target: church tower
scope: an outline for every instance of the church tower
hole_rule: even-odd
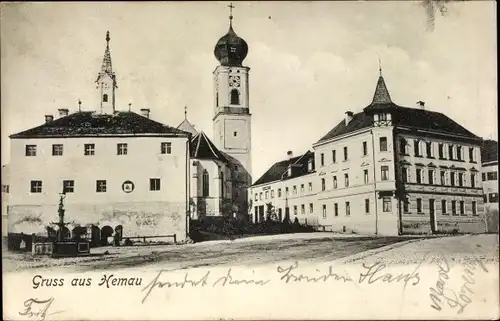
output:
[[[110,38],[109,31],[107,31],[106,36],[106,47],[104,55],[101,69],[96,80],[98,95],[100,103],[100,114],[114,114],[115,108],[115,90],[117,87],[115,74],[112,70],[112,65],[110,52],[109,45]]]
[[[214,81],[214,116],[213,120],[214,130],[214,142],[219,149],[235,159],[241,165],[248,175],[246,184],[251,185],[251,115],[249,109],[249,72],[250,68],[242,65],[242,63],[248,52],[248,46],[244,39],[240,38],[233,29],[232,22],[232,4],[228,6],[231,9],[229,19],[230,21],[228,33],[218,40],[214,50],[214,54],[220,64],[216,68],[213,73]]]

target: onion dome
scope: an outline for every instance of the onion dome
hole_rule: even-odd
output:
[[[230,7],[231,11],[229,18],[230,20],[230,25],[229,30],[226,35],[220,38],[217,43],[214,50],[214,54],[217,59],[221,65],[226,66],[242,66],[243,61],[247,55],[248,51],[248,46],[244,39],[240,38],[234,31],[232,27],[232,9],[233,7],[231,3]]]

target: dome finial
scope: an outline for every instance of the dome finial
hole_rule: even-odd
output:
[[[230,26],[232,29],[232,21],[233,17],[232,13],[232,9],[235,8],[232,4],[232,1],[229,6],[228,4],[228,8],[230,9],[230,13],[229,18]]]

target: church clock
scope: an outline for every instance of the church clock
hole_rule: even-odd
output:
[[[230,76],[229,79],[229,85],[232,87],[239,87],[241,82],[240,76]]]

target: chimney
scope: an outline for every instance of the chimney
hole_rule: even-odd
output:
[[[62,117],[68,116],[69,110],[67,109],[58,109],[59,113],[59,116]]]
[[[45,115],[45,123],[48,123],[54,120],[54,116],[52,115]]]
[[[425,102],[421,101],[418,101],[417,104],[419,108],[425,110]]]
[[[346,114],[345,121],[345,125],[347,126],[352,119],[353,117],[353,112],[349,111],[348,111],[344,114]]]
[[[291,158],[293,158],[293,152],[291,151],[287,151],[287,157],[289,161]]]
[[[150,109],[148,109],[142,108],[144,109],[140,109],[140,112],[143,117],[149,118],[150,113]]]

